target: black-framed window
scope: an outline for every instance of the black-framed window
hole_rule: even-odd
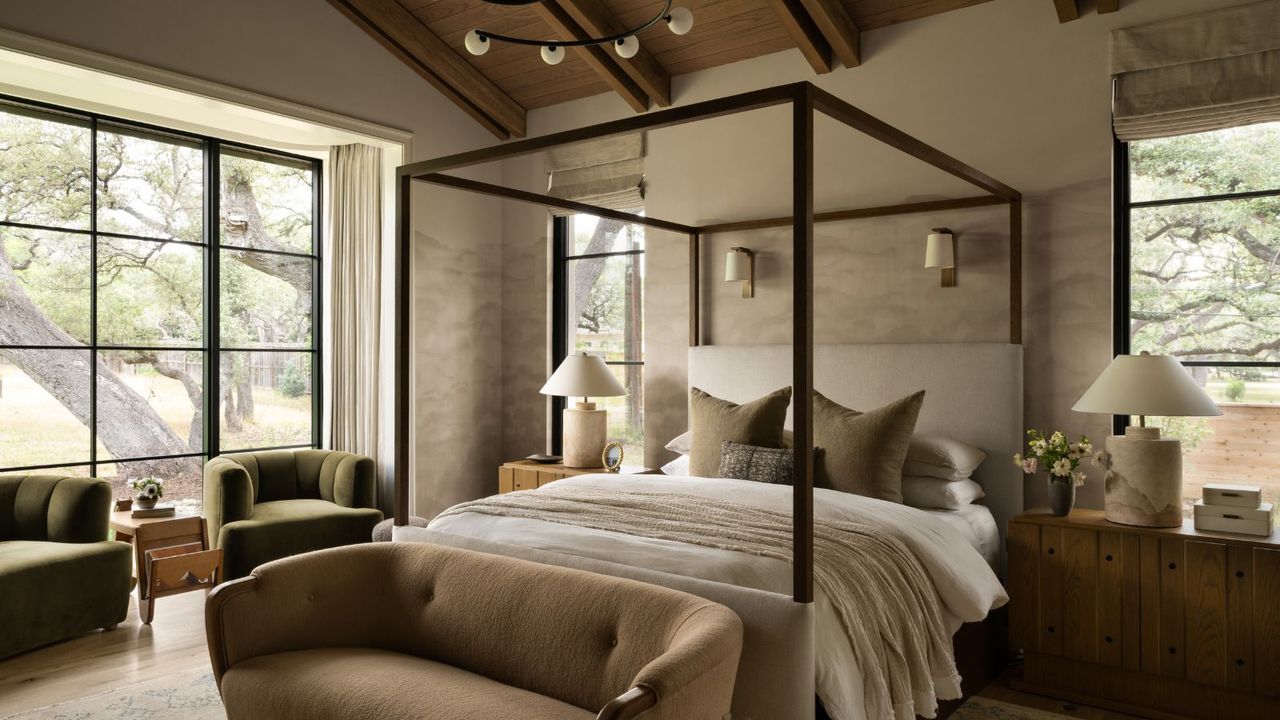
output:
[[[166,481],[166,498],[192,510],[201,504],[201,466],[212,455],[237,450],[319,445],[320,209],[322,166],[318,160],[53,106],[0,97],[0,472],[44,472],[101,477],[112,482],[116,496],[126,496],[128,479],[155,475]]]
[[[624,397],[591,399],[609,412],[609,440],[622,442],[627,462],[644,457],[643,403],[644,343],[643,285],[645,242],[644,227],[584,214],[556,218],[553,224],[553,289],[552,358],[556,366],[571,352],[585,352],[602,357],[628,392]],[[560,412],[565,399],[555,398],[552,408],[552,452],[561,452]]]
[[[1114,344],[1116,353],[1148,352],[1176,356],[1225,412],[1221,418],[1149,418],[1183,441],[1186,504],[1188,509],[1205,482],[1244,482],[1267,485],[1271,494],[1280,491],[1280,434],[1273,429],[1280,420],[1280,122],[1175,137],[1116,144],[1116,315]],[[1131,421],[1118,417],[1117,429]]]

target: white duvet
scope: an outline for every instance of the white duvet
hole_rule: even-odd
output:
[[[428,527],[444,532],[606,561],[789,595],[791,591],[791,563],[737,552],[527,519],[467,513],[432,521]],[[916,555],[932,580],[952,633],[963,623],[980,621],[1009,598],[990,566],[959,531],[922,511],[894,503],[828,490],[815,489],[815,518],[860,523],[881,529],[900,539]],[[856,656],[832,604],[819,590],[815,596],[817,693],[833,720],[862,720],[866,717],[862,695],[863,683]],[[792,507],[792,487],[737,480],[664,476],[599,474],[566,478],[553,484],[560,488],[579,486],[692,494],[785,512]]]

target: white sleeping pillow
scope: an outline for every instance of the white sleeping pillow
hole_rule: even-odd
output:
[[[673,476],[688,476],[690,467],[690,458],[688,454],[681,454],[680,456],[661,467],[662,472],[666,475]]]
[[[970,478],[976,469],[986,457],[986,453],[975,447],[954,439],[936,435],[913,435],[903,468],[903,476],[928,477],[956,481]]]
[[[692,445],[692,431],[687,431],[669,441],[665,446],[665,449],[683,456],[687,456],[691,453]]]
[[[958,510],[984,497],[985,493],[979,484],[969,479],[957,480],[949,480],[932,477],[904,476],[902,480],[903,504],[920,509],[935,509]]]

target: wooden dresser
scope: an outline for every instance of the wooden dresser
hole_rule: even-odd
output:
[[[1182,528],[1150,529],[1107,523],[1101,511],[1077,509],[1063,519],[1044,511],[1030,511],[1011,520],[1008,533],[1011,642],[1024,652],[1023,678],[1014,685],[1029,691],[1151,718],[1280,719],[1280,532],[1266,538],[1197,531],[1188,519]]]
[[[498,494],[522,490],[533,489],[562,478],[586,474],[608,473],[605,468],[568,468],[561,464],[544,464],[526,460],[506,462],[498,468]],[[622,466],[618,472],[622,474],[660,474],[660,471],[636,466]]]

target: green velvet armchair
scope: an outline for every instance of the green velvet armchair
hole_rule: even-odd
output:
[[[101,628],[111,629],[126,618],[133,570],[129,544],[107,540],[112,498],[110,486],[104,481],[86,478],[27,475],[0,475],[0,626],[0,658]]]
[[[376,507],[376,465],[370,458],[345,452],[318,450],[302,450],[228,454],[211,459],[204,468],[204,510],[211,546],[224,550],[224,580],[247,576],[257,566],[276,559],[326,548],[371,541],[373,528],[383,517]]]

